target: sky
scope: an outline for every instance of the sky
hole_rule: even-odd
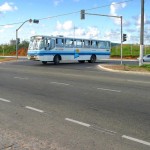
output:
[[[141,4],[141,0],[0,0],[0,44],[9,44],[11,40],[16,38],[16,30],[21,26],[23,22],[27,21],[18,31],[18,37],[22,40],[29,40],[31,36],[36,35],[61,35],[69,37],[83,38],[87,38],[105,40],[109,40],[112,42],[116,42],[120,43],[120,33],[121,27],[120,22],[120,18],[116,18],[93,15],[91,14],[96,14],[114,16],[123,16],[123,33],[127,34],[127,41],[124,43],[140,43],[140,24]],[[150,0],[145,0],[145,8],[144,39],[144,44],[150,44],[150,14],[149,10],[150,4]],[[83,20],[80,19],[80,12],[81,8],[85,10],[85,19]],[[38,24],[28,22],[29,19],[40,19]]]

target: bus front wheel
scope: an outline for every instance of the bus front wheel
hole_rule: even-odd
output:
[[[90,59],[90,60],[87,61],[90,63],[95,63],[96,61],[96,56],[94,55],[92,55]]]
[[[54,63],[55,65],[59,64],[60,60],[60,59],[59,55],[55,55],[54,59]]]

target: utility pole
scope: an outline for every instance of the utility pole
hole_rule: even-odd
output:
[[[140,37],[140,53],[139,62],[139,66],[142,66],[143,62],[143,58],[144,44],[144,0],[141,0],[141,24]]]
[[[123,39],[122,34],[123,36],[122,31],[123,33],[122,24],[123,24],[122,21],[122,16],[120,16],[121,22],[121,66],[122,64],[122,55],[123,55],[122,51]]]

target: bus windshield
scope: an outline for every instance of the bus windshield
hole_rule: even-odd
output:
[[[31,37],[31,39],[29,45],[29,49],[32,50],[39,50],[44,48],[44,40],[40,35],[39,37],[37,36],[35,37]]]

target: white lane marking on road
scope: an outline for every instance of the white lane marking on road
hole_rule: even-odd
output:
[[[139,81],[133,80],[126,80],[130,82],[141,83],[150,84],[150,82]]]
[[[13,77],[16,79],[24,80],[28,80],[28,78],[18,77]]]
[[[36,111],[42,113],[44,113],[44,111],[33,107],[27,106],[25,108]]]
[[[114,92],[122,92],[119,90],[108,89],[102,88],[97,88],[98,90],[102,90]]]
[[[93,126],[89,124],[82,122],[72,119],[68,118],[65,118],[66,121],[70,121],[70,122],[78,124],[92,129],[97,131],[111,135],[117,134],[116,133],[116,132],[102,128]]]
[[[109,130],[104,128],[93,126],[91,124],[91,127],[89,127],[100,132],[105,133],[110,135],[114,135],[118,133],[117,132]]]
[[[49,82],[52,84],[65,85],[67,86],[70,85],[70,84],[58,82]]]
[[[65,118],[65,120],[78,124],[86,127],[90,127],[91,125],[86,123],[75,120],[69,118]]]
[[[103,131],[108,132],[115,134],[117,133],[117,132],[103,128],[99,127],[93,126],[93,128]]]
[[[7,102],[11,102],[11,101],[6,99],[0,98],[0,101]]]
[[[150,146],[150,143],[142,140],[131,137],[130,136],[122,135],[122,139],[123,138],[133,141],[146,145]]]

